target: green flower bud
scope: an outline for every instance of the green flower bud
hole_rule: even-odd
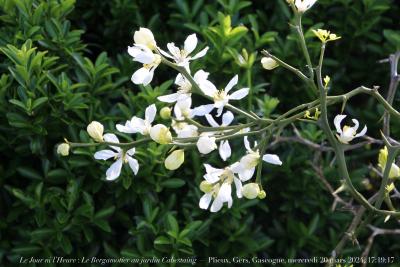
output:
[[[167,107],[163,107],[160,111],[160,115],[162,119],[167,120],[171,118],[171,108]]]
[[[69,151],[70,147],[69,144],[65,143],[61,143],[63,144],[58,145],[57,149],[57,153],[60,155],[64,156],[68,156],[69,155]]]
[[[249,199],[253,199],[257,198],[260,192],[260,188],[258,184],[256,183],[249,183],[245,185],[244,185],[242,189],[242,193],[245,198]]]
[[[202,181],[200,185],[200,190],[205,193],[208,193],[212,191],[213,189],[213,185],[210,183],[206,181]]]
[[[266,196],[266,192],[263,190],[261,190],[258,195],[259,200],[260,199],[264,199]]]

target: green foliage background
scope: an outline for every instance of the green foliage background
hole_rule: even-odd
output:
[[[188,154],[183,168],[175,172],[167,172],[162,165],[166,150],[154,144],[139,148],[137,154],[140,164],[139,174],[135,177],[126,169],[117,182],[104,182],[106,165],[93,160],[94,149],[77,149],[69,157],[61,158],[55,154],[55,146],[65,138],[71,141],[90,142],[84,128],[91,120],[99,120],[111,132],[116,122],[122,122],[134,115],[142,115],[145,107],[173,88],[172,81],[175,74],[165,67],[158,67],[152,86],[138,87],[130,82],[130,76],[138,66],[126,53],[127,46],[132,44],[133,32],[142,26],[152,29],[160,46],[165,47],[167,42],[182,43],[188,34],[196,32],[203,43],[211,47],[207,56],[193,65],[195,70],[204,66],[211,74],[211,79],[222,87],[234,74],[239,73],[241,85],[251,86],[252,94],[249,101],[243,101],[239,104],[266,116],[273,116],[315,97],[297,78],[281,69],[268,73],[260,68],[261,49],[266,49],[303,70],[306,63],[300,55],[300,49],[288,24],[292,16],[285,0],[269,1],[220,0],[169,1],[117,0],[102,1],[46,0],[0,0],[0,152],[0,264],[6,266],[18,262],[21,256],[109,257],[196,256],[202,259],[209,256],[230,257],[298,257],[329,256],[352,218],[347,210],[329,210],[333,201],[309,165],[316,152],[298,144],[283,144],[273,148],[285,162],[282,168],[264,166],[263,183],[268,194],[265,200],[235,200],[232,208],[213,214],[197,208],[201,193],[198,187],[204,171],[202,163],[220,164],[216,154],[204,159],[195,152]],[[400,6],[396,0],[321,0],[304,18],[306,35],[313,60],[317,58],[319,47],[309,28],[328,28],[343,38],[328,47],[325,72],[333,78],[332,94],[340,94],[361,85],[369,86],[378,85],[383,94],[389,83],[389,66],[377,62],[400,48],[399,20]],[[363,188],[361,181],[369,177],[373,189],[363,191],[368,197],[380,182],[366,169],[369,163],[376,164],[377,147],[367,147],[347,156],[358,188]],[[358,98],[347,105],[346,112],[368,124],[370,135],[378,137],[379,121],[383,110],[372,99]],[[393,236],[377,238],[371,256],[399,256],[400,245]],[[302,135],[316,142],[324,141],[316,125],[298,123]],[[329,182],[339,187],[339,178],[330,166],[332,155],[328,154],[321,157]],[[250,58],[248,65],[240,67],[236,57],[245,48]],[[348,245],[344,255],[361,255],[360,247]],[[243,152],[242,141],[238,140],[233,158],[239,158]],[[364,231],[358,240],[364,244],[369,231]],[[400,133],[399,126],[393,128],[393,137]],[[333,107],[330,112],[334,115],[341,107]],[[290,136],[293,132],[289,129],[282,134]],[[374,223],[382,223],[383,219],[377,218]],[[384,226],[396,226],[391,221]],[[396,98],[395,107],[400,105]]]

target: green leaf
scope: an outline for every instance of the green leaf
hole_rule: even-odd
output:
[[[111,232],[111,228],[108,222],[108,221],[100,219],[101,220],[95,220],[94,223],[100,228],[106,232],[112,233]]]
[[[161,182],[161,186],[163,187],[170,188],[178,188],[183,186],[184,184],[185,186],[185,181],[181,179],[175,178],[171,178],[173,179],[164,180],[166,181]]]

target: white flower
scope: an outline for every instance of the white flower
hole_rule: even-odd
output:
[[[357,131],[359,127],[359,123],[357,119],[352,119],[354,126],[352,127],[345,125],[342,130],[341,126],[341,122],[348,116],[346,115],[337,115],[334,119],[334,124],[336,128],[337,134],[336,135],[338,139],[341,143],[347,144],[355,138],[360,137],[366,134],[367,130],[367,126],[364,126],[363,130],[360,133],[356,134]]]
[[[96,121],[92,121],[87,127],[87,131],[90,137],[96,141],[99,142],[103,142],[103,138],[104,126],[100,123]]]
[[[245,198],[249,199],[253,199],[257,198],[260,192],[260,188],[258,184],[256,183],[249,183],[245,185],[244,185],[242,189],[242,193]]]
[[[178,138],[182,138],[197,137],[198,135],[198,127],[197,127],[194,125],[189,124],[185,122],[178,122],[175,120],[173,120],[171,125],[177,135]]]
[[[117,124],[116,127],[118,131],[125,133],[139,133],[143,135],[148,135],[152,126],[153,125],[151,125],[155,118],[157,111],[155,104],[151,104],[153,105],[148,106],[145,111],[145,119],[142,119],[135,116],[130,120],[126,121],[125,125]]]
[[[149,84],[152,80],[154,75],[155,70],[161,62],[161,56],[152,52],[147,46],[138,44],[133,45],[135,46],[128,47],[128,52],[133,58],[133,60],[142,63],[143,67],[139,69],[132,75],[131,79],[133,83],[138,84],[142,84],[145,86]]]
[[[186,118],[192,118],[196,116],[203,116],[206,114],[210,113],[213,108],[213,104],[204,105],[197,107],[193,109],[191,107],[192,103],[192,99],[189,97],[177,102],[174,107],[174,114],[177,120],[183,120]]]
[[[184,160],[184,150],[182,149],[178,150],[176,150],[171,153],[166,159],[164,163],[166,169],[171,170],[175,170],[177,169],[183,164]]]
[[[213,127],[225,127],[231,124],[234,118],[234,116],[232,112],[228,111],[222,115],[222,121],[221,125],[218,124],[210,114],[206,114],[205,116],[209,124]],[[220,142],[219,147],[219,154],[221,158],[225,161],[231,156],[231,148],[228,140],[224,140]],[[217,133],[219,132],[215,132],[213,133]]]
[[[261,157],[259,151],[260,150],[255,150],[251,149],[247,136],[244,137],[244,142],[247,152],[247,154],[241,158],[238,165],[234,167],[234,172],[237,173],[241,181],[246,181],[250,179],[254,174],[256,166],[258,165]],[[282,163],[278,156],[274,154],[266,154],[262,156],[262,160],[268,163],[276,165],[282,165]],[[255,142],[255,146],[257,145]]]
[[[214,107],[217,108],[217,114],[218,118],[222,113],[223,109],[224,106],[228,104],[229,100],[239,100],[243,98],[248,95],[249,91],[249,88],[243,88],[237,91],[230,95],[228,94],[231,89],[238,83],[238,75],[235,75],[223,90],[217,90],[217,88],[211,82],[203,84],[200,87],[204,94],[208,96],[213,98],[214,102]]]
[[[275,60],[270,57],[264,57],[261,59],[261,63],[264,69],[270,70],[274,69],[280,65],[275,61]]]
[[[200,153],[205,154],[207,154],[211,152],[217,148],[216,142],[215,144],[216,139],[215,137],[211,137],[206,135],[202,135],[198,140],[196,144],[198,149]]]
[[[184,100],[191,97],[192,87],[192,85],[189,80],[179,73],[176,78],[175,80],[175,84],[178,85],[178,91],[175,93],[158,97],[157,99],[160,101],[168,103],[173,103],[178,101]],[[204,70],[198,70],[193,77],[193,79],[199,86],[204,83],[208,82],[207,77],[208,79],[209,73],[202,71]]]
[[[152,50],[156,49],[156,41],[155,41],[153,33],[149,29],[141,27],[140,27],[139,31],[135,31],[134,36],[134,40],[135,44],[139,45],[143,45],[147,47]]]
[[[295,5],[299,13],[303,13],[305,12],[313,6],[317,1],[318,0],[296,0],[295,3]]]
[[[199,202],[199,207],[202,209],[208,209],[213,198],[215,198],[210,208],[210,212],[218,212],[226,201],[229,209],[232,205],[232,201],[233,202],[231,194],[232,191],[231,184],[235,183],[237,197],[240,198],[242,197],[242,184],[240,180],[235,176],[232,170],[232,166],[227,167],[224,169],[219,169],[215,168],[208,164],[204,164],[207,173],[203,176],[206,182],[202,184],[201,188],[205,194],[201,198]]]
[[[65,143],[61,143],[63,144],[58,145],[57,150],[57,154],[59,154],[63,156],[67,156],[69,155],[69,151],[70,147],[69,144]]]
[[[180,66],[182,66],[188,69],[190,60],[194,60],[204,56],[209,48],[207,47],[202,50],[194,56],[190,56],[190,54],[194,51],[196,47],[198,42],[196,34],[193,34],[188,36],[184,42],[184,47],[183,49],[179,49],[174,43],[168,43],[167,46],[169,53],[164,51],[160,49],[160,52],[165,56],[169,58],[171,58]]]
[[[162,124],[158,124],[150,128],[150,137],[156,142],[160,144],[168,144],[172,142],[172,135],[168,128],[164,125]]]
[[[94,158],[100,160],[107,160],[113,157],[116,161],[107,169],[106,174],[106,179],[111,181],[119,177],[123,163],[128,163],[130,167],[135,175],[138,173],[139,167],[138,161],[132,157],[135,152],[135,148],[128,149],[125,153],[120,147],[114,146],[109,146],[114,150],[103,150],[99,151],[94,154]],[[118,137],[113,134],[105,134],[103,137],[106,142],[119,143]]]

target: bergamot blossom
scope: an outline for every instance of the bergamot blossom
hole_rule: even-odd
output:
[[[348,116],[346,115],[337,115],[334,119],[334,123],[337,133],[336,135],[338,139],[341,143],[347,144],[355,138],[360,137],[365,135],[367,131],[367,126],[365,125],[363,129],[360,133],[356,134],[359,127],[359,123],[357,119],[352,119],[354,126],[352,127],[345,125],[342,130],[341,126],[341,122]]]
[[[191,107],[192,103],[192,99],[189,97],[177,102],[174,107],[174,114],[177,120],[183,120],[186,118],[192,118],[196,116],[203,116],[211,112],[211,111],[214,107],[213,104],[204,105],[197,107],[193,109]]]
[[[224,106],[228,104],[230,100],[239,100],[247,96],[249,92],[249,88],[243,88],[238,90],[232,94],[230,95],[229,93],[232,88],[238,83],[238,75],[235,75],[223,90],[217,90],[217,88],[211,82],[209,83],[203,84],[200,87],[204,94],[208,96],[213,98],[214,102],[214,108],[217,108],[217,117],[219,117],[222,113]]]
[[[178,87],[178,88],[177,92],[172,94],[161,96],[157,98],[160,101],[168,103],[173,103],[181,101],[191,97],[192,87],[192,85],[190,81],[181,74],[179,73],[175,79],[175,83]],[[209,73],[206,72],[202,70],[199,70],[194,74],[193,79],[199,86],[207,82],[208,80]]]
[[[145,46],[151,50],[156,50],[157,47],[155,39],[153,33],[147,28],[141,27],[140,26],[139,31],[135,31],[134,36],[134,41],[136,45],[141,45]]]
[[[337,34],[329,33],[331,32],[326,30],[320,29],[316,30],[312,30],[315,35],[316,36],[320,39],[322,43],[326,43],[330,41],[334,41],[339,39],[342,37],[335,35]]]
[[[264,57],[261,59],[261,63],[264,69],[268,70],[272,70],[279,66],[279,65],[275,60],[270,57]]]
[[[261,156],[259,150],[253,150],[250,146],[247,136],[245,136],[244,141],[245,147],[247,151],[247,154],[241,158],[238,165],[234,168],[235,173],[238,173],[239,178],[244,182],[252,178],[254,174],[256,166],[259,164]],[[282,165],[282,163],[278,156],[274,154],[266,154],[262,156],[262,160],[268,163],[276,165]],[[255,147],[257,147],[257,142],[255,142]]]
[[[69,144],[65,143],[61,143],[63,144],[58,145],[57,150],[57,154],[61,155],[62,156],[68,156],[69,154],[70,147]]]
[[[386,162],[387,164],[388,150],[386,146],[384,148],[380,150],[378,158],[378,165],[383,173],[385,170]],[[389,178],[393,179],[397,177],[400,177],[400,168],[393,162],[390,169],[389,174]]]
[[[117,124],[116,126],[117,130],[123,133],[139,133],[143,135],[149,135],[151,127],[156,115],[157,111],[155,104],[151,104],[153,105],[148,106],[145,111],[145,119],[142,119],[135,116],[131,118],[131,120],[126,121],[125,125]]]
[[[173,119],[171,126],[177,135],[178,138],[184,138],[197,137],[198,135],[198,127],[195,126],[185,122],[181,122],[174,120]]]
[[[131,78],[131,81],[136,84],[142,84],[145,86],[149,84],[152,80],[154,75],[155,70],[161,62],[162,59],[160,55],[153,53],[148,47],[143,45],[136,44],[133,46],[128,48],[128,52],[133,58],[133,60],[142,63],[143,67],[134,72]]]
[[[216,149],[217,149],[216,140],[216,138],[212,136],[207,135],[207,133],[204,133],[198,140],[196,144],[196,145],[198,149],[201,154],[208,154]]]
[[[106,179],[111,181],[119,177],[121,170],[123,164],[128,163],[130,167],[135,175],[138,173],[139,167],[138,161],[132,157],[135,152],[135,148],[132,148],[126,151],[122,150],[120,147],[109,145],[113,150],[103,150],[99,151],[94,154],[94,158],[98,160],[107,160],[112,158],[116,161],[107,169],[106,174]],[[113,134],[105,134],[103,137],[106,142],[115,143],[119,143],[117,136]]]
[[[222,115],[222,121],[221,125],[218,124],[210,114],[206,114],[205,116],[209,124],[213,127],[225,127],[231,124],[234,118],[234,116],[232,112],[228,111]],[[220,142],[219,147],[219,154],[222,160],[225,161],[231,156],[231,148],[228,140],[224,140]],[[217,133],[219,132],[215,132],[213,133]],[[220,132],[223,133],[223,131]]]
[[[297,0],[293,1],[288,1],[295,4],[296,8],[299,13],[303,13],[305,12],[313,6],[317,1],[318,0]]]
[[[90,137],[96,141],[97,142],[103,142],[103,138],[104,126],[100,123],[96,121],[92,121],[87,127],[87,131]]]
[[[198,42],[196,34],[192,34],[188,36],[184,42],[184,46],[182,50],[178,47],[172,42],[173,43],[168,43],[167,46],[169,53],[164,51],[160,49],[161,54],[162,54],[167,57],[173,59],[178,66],[182,66],[189,70],[189,61],[194,60],[202,57],[205,56],[209,48],[210,47],[206,47],[202,50],[193,56],[189,55],[194,51],[196,47]]]
[[[171,153],[166,159],[164,163],[166,169],[171,170],[175,170],[177,169],[183,164],[184,160],[184,150],[182,149],[178,150],[176,150]]]
[[[156,125],[151,127],[150,132],[150,137],[156,142],[160,144],[168,144],[172,142],[172,135],[170,131],[169,132],[169,128],[162,124],[158,124]]]
[[[211,205],[210,210],[212,212],[218,212],[222,208],[225,201],[230,209],[233,202],[231,194],[232,190],[231,183],[235,183],[236,190],[236,194],[238,198],[242,198],[242,184],[240,180],[235,176],[233,170],[235,164],[222,169],[215,168],[208,164],[204,164],[206,170],[206,174],[202,177],[206,180],[201,183],[200,188],[204,193],[199,202],[199,207],[202,209],[208,209],[212,200],[215,199]]]

